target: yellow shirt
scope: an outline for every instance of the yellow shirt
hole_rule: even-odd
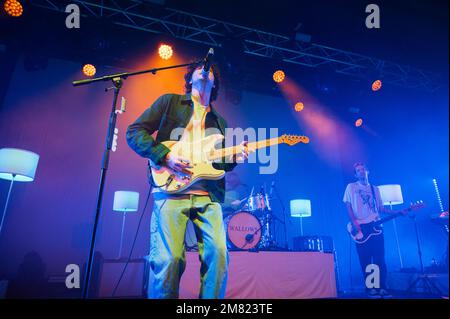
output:
[[[205,106],[200,104],[196,97],[192,96],[193,106],[193,113],[191,118],[185,129],[184,133],[182,138],[189,140],[190,142],[197,141],[201,140],[204,136],[205,130],[205,123],[206,115],[210,110],[209,106]]]
[[[202,105],[195,96],[192,96],[193,106],[193,113],[191,118],[185,129],[182,137],[180,138],[185,140],[185,142],[196,143],[194,142],[199,141],[205,136],[205,124],[206,114],[210,111],[210,107]],[[202,180],[197,182],[186,190],[179,193],[180,194],[209,195],[206,187],[206,182]],[[201,155],[194,146],[193,149],[189,150],[193,155],[193,162],[197,162],[202,160]]]

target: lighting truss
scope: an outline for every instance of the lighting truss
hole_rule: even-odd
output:
[[[81,15],[97,18],[104,18],[114,24],[125,27],[158,34],[166,34],[174,37],[215,47],[221,47],[227,39],[235,39],[241,42],[244,53],[251,55],[274,59],[313,68],[327,66],[338,73],[369,80],[379,78],[384,82],[408,88],[419,88],[434,91],[441,87],[440,80],[436,75],[411,67],[346,51],[308,42],[301,42],[295,41],[290,37],[243,26],[182,11],[148,4],[153,1],[131,0],[30,0],[31,5],[55,11],[64,12],[67,5],[76,3],[80,8]]]

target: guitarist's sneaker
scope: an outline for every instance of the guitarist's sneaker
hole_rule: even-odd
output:
[[[381,298],[385,299],[389,299],[393,298],[392,294],[390,294],[387,290],[383,289],[380,289],[379,294],[381,297]]]
[[[370,299],[381,299],[381,296],[378,290],[376,289],[368,289],[367,292],[367,297]]]

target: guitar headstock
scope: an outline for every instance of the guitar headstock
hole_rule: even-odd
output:
[[[309,143],[309,139],[307,136],[291,135],[290,135],[285,134],[280,137],[281,142],[290,145],[288,146],[292,146],[301,142],[302,143],[307,144]]]
[[[421,200],[419,201],[414,202],[416,203],[411,203],[409,208],[407,209],[410,210],[415,210],[420,209],[425,207],[425,203]]]

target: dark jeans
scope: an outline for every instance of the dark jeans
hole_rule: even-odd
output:
[[[381,234],[376,236],[372,236],[368,241],[362,244],[356,244],[356,247],[360,262],[363,274],[364,280],[365,281],[367,275],[366,270],[367,265],[372,264],[378,265],[380,272],[380,288],[386,289],[387,270],[385,261],[384,244],[384,236],[385,235]]]

